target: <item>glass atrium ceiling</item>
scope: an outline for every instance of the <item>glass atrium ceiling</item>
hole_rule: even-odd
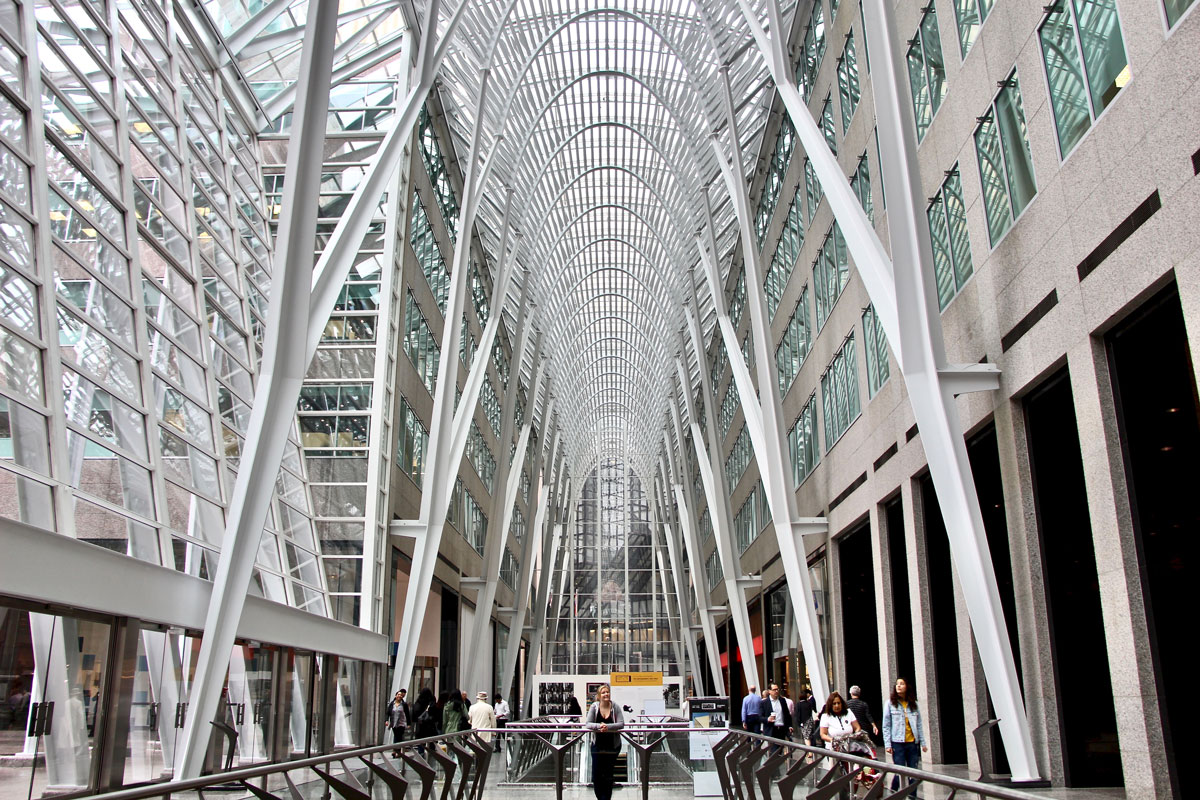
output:
[[[500,252],[507,196],[513,192],[508,259],[518,267],[504,302],[510,327],[524,301],[542,338],[551,390],[559,399],[560,422],[572,474],[586,474],[599,457],[626,457],[643,476],[653,474],[675,382],[677,355],[687,366],[692,386],[700,380],[694,352],[685,337],[687,306],[697,314],[707,343],[715,326],[713,303],[700,261],[700,248],[713,249],[723,278],[739,255],[737,219],[713,149],[732,154],[725,95],[726,75],[739,139],[736,149],[743,175],[752,177],[773,94],[766,68],[734,0],[498,1],[470,1],[441,70],[437,89],[463,173],[476,125],[480,125],[480,159],[491,161],[475,227],[494,269],[506,260]],[[297,70],[306,3],[281,0],[250,4],[217,0],[207,5],[248,81],[255,85],[269,117],[287,107],[279,101]],[[427,19],[428,3],[412,5],[343,1],[334,73],[365,65],[358,78],[401,71],[401,41],[412,21]],[[457,5],[449,1],[438,6],[438,30],[445,31]],[[528,386],[532,367],[528,354],[521,368]],[[768,27],[764,5],[759,7],[760,22]],[[789,28],[793,6],[782,9]]]

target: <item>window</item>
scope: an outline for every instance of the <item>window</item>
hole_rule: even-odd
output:
[[[1114,0],[1057,0],[1049,9],[1039,33],[1056,125],[1061,156],[1065,158],[1091,126],[1092,122],[1109,104],[1131,77]]]
[[[907,61],[918,142],[923,138],[946,93],[945,71],[935,8],[930,4],[925,10],[915,36],[910,40]]]
[[[858,68],[854,44],[853,32],[847,35],[846,44],[842,56],[837,65],[838,84],[843,132],[847,131],[851,120],[856,109],[861,95],[859,81]]]
[[[517,543],[521,545],[524,541],[526,532],[526,524],[524,516],[519,507],[514,505],[512,512],[510,523],[510,530]]]
[[[831,95],[828,95],[825,99],[819,124],[825,139],[832,153],[837,155],[837,146],[835,125],[834,121]]]
[[[727,436],[733,421],[740,406],[740,397],[735,383],[731,381],[721,405],[719,420],[719,428],[722,441]]]
[[[449,273],[424,206],[421,202],[418,194],[414,193],[413,197],[410,242],[439,309],[445,315],[450,283]]]
[[[465,450],[468,459],[490,493],[494,491],[494,480],[497,466],[484,437],[474,420],[472,420]]]
[[[399,423],[400,428],[397,444],[397,463],[401,470],[410,476],[417,485],[421,486],[423,475],[424,457],[428,442],[428,433],[405,398],[401,396],[401,405]]]
[[[807,157],[804,162],[804,173],[806,197],[808,212],[808,222],[811,223],[814,217],[818,206],[823,196],[823,190],[810,160]]]
[[[486,540],[488,521],[482,509],[465,487],[460,477],[455,483],[448,512],[447,521],[456,528],[479,554],[483,554]]]
[[[856,355],[854,338],[852,333],[847,338],[821,378],[822,410],[824,418],[824,429],[826,452],[830,449],[860,413],[860,404],[858,392]]]
[[[987,16],[994,4],[994,0],[954,0],[955,14],[959,38],[961,55],[964,59],[976,39],[980,26]]]
[[[796,136],[794,128],[789,118],[784,116],[779,129],[772,154],[767,169],[767,173],[761,193],[755,219],[755,226],[758,244],[760,248],[770,226],[778,201],[779,195],[789,163]]]
[[[756,539],[761,529],[769,520],[766,510],[765,492],[760,480],[752,490],[734,517],[734,533],[739,552],[743,554]]]
[[[775,355],[777,368],[780,396],[784,397],[804,362],[810,349],[811,335],[808,312],[808,288],[804,287]]]
[[[503,554],[499,574],[500,579],[509,589],[514,589],[517,576],[519,572],[519,566],[518,561],[510,549],[506,547]],[[514,512],[518,511],[514,507]]]
[[[793,469],[794,486],[799,486],[813,470],[819,461],[819,448],[817,439],[816,398],[815,393],[808,400],[788,434],[789,452]]]
[[[700,517],[700,522],[699,526],[700,532],[700,543],[705,544],[712,538],[713,530],[711,516],[707,507]]]
[[[927,213],[933,249],[934,271],[940,309],[945,308],[972,274],[973,269],[960,176],[957,162],[927,208]]]
[[[874,222],[873,215],[873,203],[872,199],[868,157],[865,151],[860,158],[855,171],[850,177],[850,186],[857,197],[869,221]]]
[[[740,328],[746,304],[745,270],[743,268],[740,272],[728,303],[728,311],[734,329],[736,330]]]
[[[723,572],[720,564],[718,551],[714,549],[709,555],[705,564],[705,571],[709,590],[714,589],[723,579]]]
[[[804,187],[798,184],[783,227],[774,255],[766,273],[764,284],[767,307],[770,319],[774,317],[804,242],[803,195]]]
[[[1014,220],[1033,198],[1037,191],[1018,79],[1015,70],[1003,84],[993,103],[982,116],[974,134],[975,145],[983,189],[983,196],[991,245],[995,245],[1011,226]]]
[[[501,403],[490,380],[484,380],[481,388],[479,401],[487,418],[495,436],[499,437],[501,433]]]
[[[816,303],[816,327],[818,331],[824,324],[848,280],[849,270],[847,248],[839,226],[835,223],[827,235],[814,264],[814,291]]]
[[[1194,0],[1164,0],[1165,4],[1165,9],[1167,17],[1168,27],[1173,27],[1182,17],[1186,10],[1193,4]]]
[[[821,0],[816,0],[813,5],[809,22],[806,27],[803,39],[803,51],[796,75],[797,83],[806,101],[810,98],[817,73],[818,73],[825,49],[825,27]]]
[[[469,329],[468,318],[464,315],[462,318],[460,328],[460,341],[459,356],[464,366],[469,369],[472,364],[477,347],[477,343],[473,334]]]
[[[748,428],[744,424],[725,463],[725,469],[727,485],[727,489],[731,494],[742,478],[752,458],[752,448]]]
[[[435,389],[439,365],[440,347],[415,301],[410,290],[406,296],[404,349],[417,371],[428,391],[433,394]]]
[[[427,107],[422,106],[418,123],[420,147],[425,168],[433,188],[438,206],[452,241],[456,240],[459,211],[458,201],[451,183],[448,169]]]
[[[475,309],[478,320],[481,327],[487,324],[489,313],[489,291],[481,274],[482,267],[478,262],[472,261],[470,270],[469,279],[472,302]]]
[[[887,341],[879,320],[872,305],[870,305],[863,311],[862,320],[868,382],[868,396],[873,397],[890,376]]]
[[[725,372],[729,362],[728,356],[723,337],[719,335],[716,338],[716,352],[714,358],[710,376],[712,389],[714,396],[718,394],[719,387],[724,377]],[[703,408],[702,402],[699,407]]]

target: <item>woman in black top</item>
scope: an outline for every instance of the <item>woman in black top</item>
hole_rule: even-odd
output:
[[[594,789],[597,800],[611,800],[613,788],[613,776],[616,759],[620,750],[620,737],[618,732],[623,728],[623,719],[621,709],[611,701],[611,687],[607,684],[603,684],[597,689],[596,700],[589,708],[584,727],[592,731],[592,774]]]
[[[414,710],[415,737],[420,738],[432,737],[438,735],[438,726],[441,716],[437,709],[436,699],[430,687],[423,687],[418,695]],[[417,747],[423,756],[425,753],[425,746],[421,745]]]

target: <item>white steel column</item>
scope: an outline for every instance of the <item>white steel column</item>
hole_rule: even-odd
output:
[[[676,613],[680,622],[678,636],[686,652],[687,664],[693,675],[697,686],[699,674],[698,644],[695,630],[692,626],[693,604],[691,597],[687,594],[680,556],[681,546],[676,533],[673,498],[670,488],[670,474],[665,454],[659,454],[659,475],[655,488],[655,496],[667,559],[667,565],[676,598]],[[681,676],[684,662],[680,659]]]
[[[486,542],[481,577],[484,582],[478,592],[471,636],[468,640],[462,659],[465,667],[460,674],[477,686],[490,684],[486,661],[478,656],[478,650],[486,642],[503,554],[511,531],[513,511],[519,489],[544,371],[541,364],[540,336],[533,352],[531,384],[527,410],[528,419],[524,421],[511,463],[506,453],[501,452],[498,459],[507,464],[496,478],[491,507],[491,519],[499,521],[498,535],[489,535]],[[520,369],[532,325],[525,325],[520,334],[518,347],[514,350],[513,365],[508,387],[500,445],[503,451],[512,440],[516,402],[520,381]],[[526,537],[530,536],[533,528],[527,528]],[[525,315],[522,305],[521,318]]]
[[[308,10],[307,25],[298,78],[299,95],[286,168],[282,218],[278,232],[268,319],[260,374],[242,457],[231,501],[223,540],[183,734],[181,779],[199,776],[210,738],[210,722],[216,714],[237,626],[240,619],[288,434],[293,425],[299,392],[309,361],[304,346],[310,298],[310,280],[317,218],[338,0],[311,0]]]
[[[714,402],[708,374],[707,358],[694,316],[688,309],[692,343],[700,368],[700,387],[708,430],[707,438],[698,421],[699,417],[690,390],[687,371],[682,360],[677,359],[676,364],[680,382],[691,422],[692,438],[713,526],[718,555],[721,563],[729,613],[733,622],[747,687],[760,687],[746,600],[739,580],[742,576],[740,559],[732,533],[732,521],[719,440],[716,429]]]
[[[932,242],[919,214],[921,203],[915,136],[901,51],[893,45],[891,6],[883,0],[870,0],[864,11],[868,48],[879,66],[872,72],[883,178],[889,191],[889,230],[896,259],[893,264],[823,138],[796,85],[783,38],[781,13],[777,3],[767,3],[770,37],[747,0],[737,0],[745,20],[774,79],[782,101],[825,192],[903,375],[945,521],[953,559],[965,594],[973,631],[1015,780],[1037,780],[1037,766],[982,521],[954,397],[957,393],[997,389],[999,372],[989,365],[947,365],[938,313],[933,309]]]
[[[715,625],[711,612],[711,598],[704,567],[703,552],[699,542],[696,528],[697,520],[693,510],[692,501],[685,482],[689,476],[684,468],[686,461],[683,430],[679,412],[679,398],[673,395],[670,402],[671,420],[679,450],[672,449],[669,435],[664,432],[664,443],[671,469],[676,481],[672,484],[684,547],[688,562],[691,568],[690,575],[695,597],[700,626],[705,635],[705,647],[709,660],[711,684],[710,690],[718,694],[724,690]]]
[[[694,658],[690,663],[685,656],[689,655],[694,657],[695,649],[689,620],[685,620],[682,607],[684,597],[676,554],[663,501],[662,481],[666,478],[665,465],[660,457],[660,468],[661,478],[656,478],[653,483],[652,526],[655,531],[654,544],[657,564],[665,594],[669,585],[675,595],[676,600],[674,610],[668,600],[665,605],[680,676],[685,680],[690,666],[695,664]],[[688,631],[688,644],[693,646],[687,647],[685,652],[683,631]],[[667,550],[667,559],[663,558],[663,551]]]
[[[565,527],[559,519],[559,507],[562,500],[566,469],[559,445],[559,431],[556,427],[550,449],[552,466],[557,462],[557,476],[551,485],[552,491],[548,503],[538,508],[538,520],[544,522],[532,528],[528,544],[539,551],[539,566],[536,589],[533,595],[533,615],[530,645],[527,654],[524,687],[520,700],[524,701],[531,692],[533,675],[542,647],[549,603],[548,595],[553,573],[553,567]],[[513,692],[512,682],[516,672],[517,650],[524,627],[524,614],[518,615],[515,608],[510,627],[510,643],[516,630],[516,642],[506,649],[500,689],[506,697]],[[554,515],[548,522],[553,529],[548,535],[545,529],[545,516]],[[522,594],[529,595],[528,588]],[[533,583],[531,573],[529,583]]]
[[[472,632],[460,661],[460,686],[465,682],[473,684],[486,672],[481,665],[475,664],[475,652],[486,638],[504,550],[508,537],[518,484],[509,487],[513,473],[512,464],[505,450],[512,441],[521,366],[532,328],[526,321],[527,306],[524,302],[527,284],[522,288],[517,320],[517,343],[513,351],[509,379],[503,400],[501,429],[498,439],[497,470],[494,476],[488,519],[499,522],[500,534],[487,536],[479,579],[482,583],[477,594],[475,615],[473,619]],[[535,381],[540,379],[539,363],[541,339],[533,357],[533,370]],[[536,391],[530,398],[530,420],[533,415],[533,404],[536,400]]]
[[[443,40],[434,41],[441,0],[431,0],[419,48],[415,73],[408,83],[408,93],[398,109],[396,122],[385,136],[374,161],[353,195],[312,272],[312,302],[310,306],[306,353],[309,361],[314,356],[322,334],[373,217],[373,211],[389,184],[409,141],[421,108],[432,87],[466,5],[462,1],[449,22]],[[403,36],[404,64],[409,64],[412,35]]]
[[[888,211],[897,304],[906,311],[899,319],[898,347],[904,354],[903,374],[944,519],[955,568],[963,591],[974,635],[1014,780],[1035,780],[1039,773],[983,521],[954,394],[983,388],[998,388],[998,373],[947,365],[932,268],[932,246],[924,212],[915,136],[907,85],[899,77],[906,74],[894,37],[891,3],[880,0],[867,0],[864,16],[868,45],[877,66],[872,74],[884,185],[890,190]]]
[[[525,620],[529,607],[533,573],[534,552],[539,549],[543,541],[546,516],[549,509],[550,486],[545,484],[540,487],[536,498],[537,506],[534,522],[527,534],[526,541],[522,543],[521,565],[517,579],[516,600],[511,621],[509,637],[510,645],[506,648],[505,657],[501,679],[509,686],[515,673],[519,645],[525,630]],[[530,660],[535,659],[536,653],[531,647],[529,655]]]
[[[477,109],[477,119],[468,159],[458,229],[460,233],[455,249],[441,347],[428,451],[430,455],[419,520],[399,528],[415,536],[412,566],[403,614],[392,693],[409,684],[425,614],[436,561],[457,471],[461,463],[469,429],[503,307],[508,272],[503,253],[493,299],[493,312],[485,329],[456,412],[454,408],[461,320],[467,286],[468,263],[475,215],[492,159],[480,164],[478,158],[482,128],[482,110],[486,101],[488,77],[485,72]],[[501,245],[507,237],[507,223]]]
[[[803,539],[805,533],[827,533],[824,520],[800,518],[790,477],[791,471],[772,347],[773,342],[766,310],[762,278],[745,181],[740,174],[741,145],[726,68],[720,77],[727,131],[735,161],[730,161],[715,138],[712,144],[734,208],[740,232],[747,306],[750,313],[751,335],[758,386],[756,391],[725,304],[724,290],[717,267],[713,220],[705,197],[706,228],[709,234],[709,252],[700,246],[701,263],[713,297],[718,322],[734,376],[771,514],[779,551],[815,698],[825,698],[829,692],[829,674],[821,645]]]

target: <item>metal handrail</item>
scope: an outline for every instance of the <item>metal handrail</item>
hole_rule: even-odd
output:
[[[945,787],[953,792],[962,791],[997,800],[1040,800],[1038,796],[1009,787],[929,772],[732,728],[693,728],[684,723],[630,723],[621,731],[623,738],[641,749],[647,762],[642,774],[642,796],[647,797],[649,785],[649,755],[670,734],[726,734],[725,738],[738,743],[714,749],[714,758],[729,759],[725,769],[717,768],[725,797],[741,797],[740,782],[737,770],[747,773],[755,770],[758,760],[770,750],[788,749],[789,757],[774,766],[786,766],[791,754],[802,753],[810,756],[808,772],[822,759],[829,758],[847,765],[847,775],[835,780],[832,769],[819,781],[816,796],[822,797],[834,791],[838,781],[849,782],[850,769],[869,767],[881,773],[880,783],[890,774]],[[482,798],[492,746],[492,742],[484,742],[475,734],[488,733],[494,735],[565,733],[584,734],[593,732],[589,727],[530,721],[507,726],[454,732],[437,736],[348,750],[300,760],[269,764],[206,775],[197,778],[146,785],[92,796],[92,800],[144,800],[234,782],[246,783],[250,780],[359,758],[371,764],[373,773],[378,774],[380,767],[364,757],[391,751],[409,751],[419,746],[466,742],[474,752],[474,757],[460,747],[455,750],[460,759],[471,759],[466,767],[477,766],[474,784],[468,797]],[[663,733],[657,741],[647,746],[635,741],[630,735]],[[423,782],[435,780],[436,772],[431,767],[420,776]],[[796,774],[806,760],[791,762],[788,774]],[[794,782],[783,793],[784,800],[790,800]],[[559,798],[563,789],[560,771],[556,787]],[[912,793],[910,788],[898,791],[897,798]],[[394,771],[385,755],[383,769]],[[451,766],[445,779],[453,781]],[[401,755],[410,764],[413,755]],[[736,752],[749,743],[745,753]],[[442,763],[455,761],[443,756]],[[882,797],[881,790],[871,796]]]
[[[1039,800],[1038,796],[1018,789],[901,766],[883,761],[775,738],[734,728],[692,728],[689,723],[643,723],[631,722],[625,724],[624,729],[634,733],[701,733],[705,734],[724,733],[759,743],[741,761],[751,759],[756,762],[768,748],[785,748],[792,752],[813,756],[814,761],[827,758],[846,764],[851,768],[869,767],[881,773],[879,780],[883,781],[886,776],[899,776],[942,786],[952,791],[968,792],[996,800]],[[590,733],[590,729],[583,726],[530,721],[525,723],[510,724],[505,730],[511,733],[525,732],[535,734],[552,732],[573,733]],[[729,779],[724,771],[718,770],[727,797],[742,797],[726,784]],[[648,769],[642,776],[648,780]]]
[[[168,798],[171,794],[204,789],[213,785],[246,782],[254,778],[267,777],[296,770],[300,770],[391,751],[406,750],[450,740],[465,740],[477,733],[503,733],[504,729],[472,729],[429,737],[342,751],[304,759],[264,764],[246,768],[214,773],[195,778],[155,783],[89,796],[87,800],[143,800],[147,798]]]

